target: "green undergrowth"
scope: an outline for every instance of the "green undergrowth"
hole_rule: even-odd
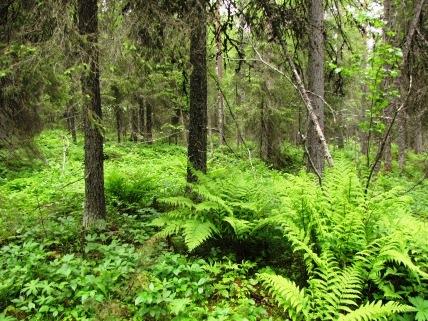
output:
[[[210,154],[208,175],[199,175],[199,184],[186,185],[186,150],[182,146],[158,144],[150,146],[128,142],[118,144],[108,141],[105,145],[105,187],[109,218],[91,231],[82,232],[83,184],[82,143],[72,144],[62,131],[46,131],[37,140],[39,154],[14,165],[11,158],[0,166],[0,320],[250,320],[428,320],[428,262],[426,180],[411,188],[425,170],[421,156],[410,157],[405,171],[378,175],[368,194],[364,195],[364,176],[360,176],[346,150],[336,153],[336,167],[326,171],[322,189],[318,186],[316,178],[303,171],[291,174],[273,170],[257,159],[244,159],[220,149]]]

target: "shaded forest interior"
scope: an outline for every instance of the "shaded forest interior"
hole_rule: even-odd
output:
[[[291,1],[279,0],[43,0],[0,0],[0,321],[27,320],[158,320],[304,321],[348,320],[428,321],[428,2],[424,0]]]

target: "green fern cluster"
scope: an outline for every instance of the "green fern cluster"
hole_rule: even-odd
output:
[[[401,266],[409,275],[428,280],[428,274],[415,264],[409,255],[408,240],[406,234],[384,224],[390,208],[398,208],[405,212],[405,202],[399,199],[392,203],[389,196],[396,191],[390,191],[372,198],[364,196],[362,185],[349,164],[339,162],[336,168],[327,172],[322,190],[315,190],[315,186],[308,181],[305,176],[293,177],[288,194],[284,196],[283,203],[285,207],[277,211],[275,215],[260,221],[257,227],[281,229],[283,233],[295,252],[299,252],[303,257],[308,277],[307,287],[303,289],[287,278],[269,273],[260,273],[260,278],[278,304],[285,309],[292,320],[382,320],[397,313],[414,311],[415,309],[403,303],[406,299],[395,293],[395,298],[402,302],[365,302],[363,292],[369,281],[374,283],[380,290],[392,292],[386,277],[386,271],[392,266]]]
[[[295,235],[287,235],[294,240],[293,245],[297,251],[304,251],[309,274],[308,287],[300,288],[292,281],[284,277],[270,273],[260,273],[259,278],[278,304],[283,308],[292,320],[351,320],[355,321],[366,320],[382,320],[399,313],[416,311],[413,307],[397,302],[391,301],[384,303],[382,301],[364,302],[363,291],[369,279],[380,282],[379,278],[381,270],[385,268],[389,262],[403,264],[410,270],[426,277],[426,274],[413,264],[407,255],[397,249],[398,243],[394,241],[396,235],[376,240],[365,249],[354,256],[352,265],[341,266],[331,250],[323,250],[319,255],[312,251],[309,246],[304,246],[305,240],[295,239]]]
[[[192,196],[176,196],[159,200],[171,209],[153,221],[155,225],[163,227],[158,236],[183,235],[189,250],[193,250],[210,238],[231,236],[238,238],[253,238],[266,231],[282,232],[284,244],[288,244],[296,256],[303,258],[302,275],[307,275],[307,286],[301,288],[290,279],[270,273],[262,273],[258,276],[279,305],[284,308],[292,320],[382,320],[397,313],[415,311],[406,304],[406,298],[395,290],[388,279],[392,266],[404,271],[406,279],[413,278],[422,285],[428,277],[424,265],[418,266],[409,254],[410,234],[390,224],[394,218],[394,212],[409,216],[406,197],[399,197],[399,188],[383,192],[375,191],[366,196],[363,186],[352,165],[344,161],[338,161],[336,167],[326,172],[322,188],[318,186],[313,176],[303,172],[298,175],[285,175],[274,172],[263,172],[256,177],[251,177],[251,171],[242,171],[231,173],[221,169],[199,179],[199,183],[191,186],[193,192]],[[369,281],[377,287],[373,290],[384,294],[384,298],[395,298],[397,302],[367,301],[367,285]]]

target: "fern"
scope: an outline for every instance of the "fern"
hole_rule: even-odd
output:
[[[183,224],[183,232],[186,244],[189,250],[192,251],[213,235],[215,233],[217,233],[217,229],[215,225],[210,222],[200,222],[193,220],[189,220]]]
[[[391,301],[384,304],[380,301],[377,302],[368,303],[349,313],[345,315],[340,315],[337,321],[353,321],[382,320],[399,313],[412,312],[416,309],[410,306],[401,304]]]
[[[265,273],[261,273],[259,276],[260,279],[264,284],[270,291],[274,298],[282,308],[284,308],[291,318],[293,320],[303,320],[308,310],[308,299],[305,295],[304,290],[299,288],[295,283],[281,276]]]

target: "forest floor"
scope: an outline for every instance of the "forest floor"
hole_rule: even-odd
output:
[[[302,203],[303,197],[319,197],[315,178],[304,173],[287,174],[272,170],[256,159],[243,160],[221,150],[210,154],[208,176],[200,181],[206,190],[198,190],[210,203],[188,205],[194,213],[205,213],[210,218],[202,222],[217,225],[200,237],[201,230],[180,233],[174,223],[155,219],[170,211],[178,222],[184,214],[174,213],[175,208],[185,208],[189,201],[185,199],[186,151],[184,147],[164,144],[150,146],[128,142],[120,144],[107,142],[105,146],[105,186],[109,218],[93,230],[84,232],[81,228],[83,201],[83,147],[81,143],[74,145],[62,131],[46,131],[37,140],[40,157],[27,158],[23,150],[17,162],[17,155],[1,154],[0,178],[0,320],[284,320],[283,307],[271,300],[268,289],[262,285],[259,273],[269,270],[287,276],[300,286],[306,286],[307,278],[302,257],[295,255],[281,233],[258,229],[248,232],[259,220],[275,215],[286,204]],[[424,157],[411,156],[405,173],[395,173],[378,177],[373,192],[372,201],[365,205],[382,224],[377,224],[374,233],[399,229],[412,236],[410,249],[411,261],[408,265],[414,274],[419,272],[412,264],[420,264],[422,279],[427,267],[428,199],[428,182],[419,180],[424,174]],[[347,176],[332,174],[325,189],[346,194],[347,200],[333,203],[336,207],[357,206],[351,198],[362,199],[359,191],[350,191],[355,178],[342,163],[355,164],[353,150],[344,150],[335,154]],[[399,286],[392,281],[391,296],[411,305],[406,295],[419,298],[428,304],[426,284],[415,276],[408,276],[408,281]],[[359,303],[385,296],[387,289],[377,292],[363,290],[364,296]],[[403,271],[399,269],[387,273],[400,275]],[[233,215],[217,218],[230,210]],[[164,232],[171,227],[174,233]]]

